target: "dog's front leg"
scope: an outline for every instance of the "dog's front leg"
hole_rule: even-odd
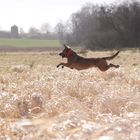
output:
[[[63,66],[71,68],[69,63],[59,63],[61,64],[57,65],[57,69],[59,66],[62,66],[63,69],[65,67]]]

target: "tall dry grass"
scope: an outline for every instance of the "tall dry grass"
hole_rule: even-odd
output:
[[[116,63],[120,63],[123,65],[118,69],[111,69],[104,73],[95,68],[81,71],[72,70],[67,68],[61,69],[57,69],[55,65],[48,65],[38,64],[33,67],[26,64],[17,66],[16,63],[9,66],[8,70],[0,75],[0,139],[3,140],[77,140],[140,140],[140,71],[138,62],[131,61],[127,60],[129,55],[132,59],[132,53],[123,53],[119,57],[115,59]],[[138,59],[140,60],[137,54],[133,54]],[[91,56],[90,52],[87,56]],[[133,65],[134,62],[138,65]]]

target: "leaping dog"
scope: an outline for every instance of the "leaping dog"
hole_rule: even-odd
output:
[[[65,46],[64,50],[58,55],[62,56],[62,58],[67,58],[67,63],[61,63],[58,65],[57,66],[57,67],[62,66],[63,69],[64,65],[66,67],[70,67],[68,68],[74,69],[72,68],[79,70],[87,69],[93,67],[97,67],[102,71],[106,71],[110,68],[112,67],[117,68],[119,68],[119,65],[115,65],[111,63],[109,65],[106,60],[110,60],[117,56],[118,55],[120,51],[117,52],[113,55],[108,57],[96,58],[85,58],[80,56],[74,51],[69,47],[68,46],[64,44],[64,48]]]

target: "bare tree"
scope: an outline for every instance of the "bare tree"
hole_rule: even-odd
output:
[[[50,34],[51,30],[51,27],[49,23],[46,23],[42,24],[40,31],[41,29],[41,33],[48,34]]]
[[[39,33],[39,30],[37,28],[33,27],[32,26],[29,30],[29,34],[35,35]]]
[[[61,20],[60,23],[59,21],[55,27],[55,30],[57,34],[60,41],[64,41],[65,40],[64,36],[65,38],[66,28],[66,27],[62,22]]]
[[[33,27],[32,26],[29,30],[28,34],[30,38],[39,38],[40,34],[40,32],[37,28]]]

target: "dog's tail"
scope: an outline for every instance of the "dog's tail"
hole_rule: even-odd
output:
[[[111,60],[112,59],[118,55],[120,51],[117,51],[113,56],[105,57],[102,58],[106,60]]]

